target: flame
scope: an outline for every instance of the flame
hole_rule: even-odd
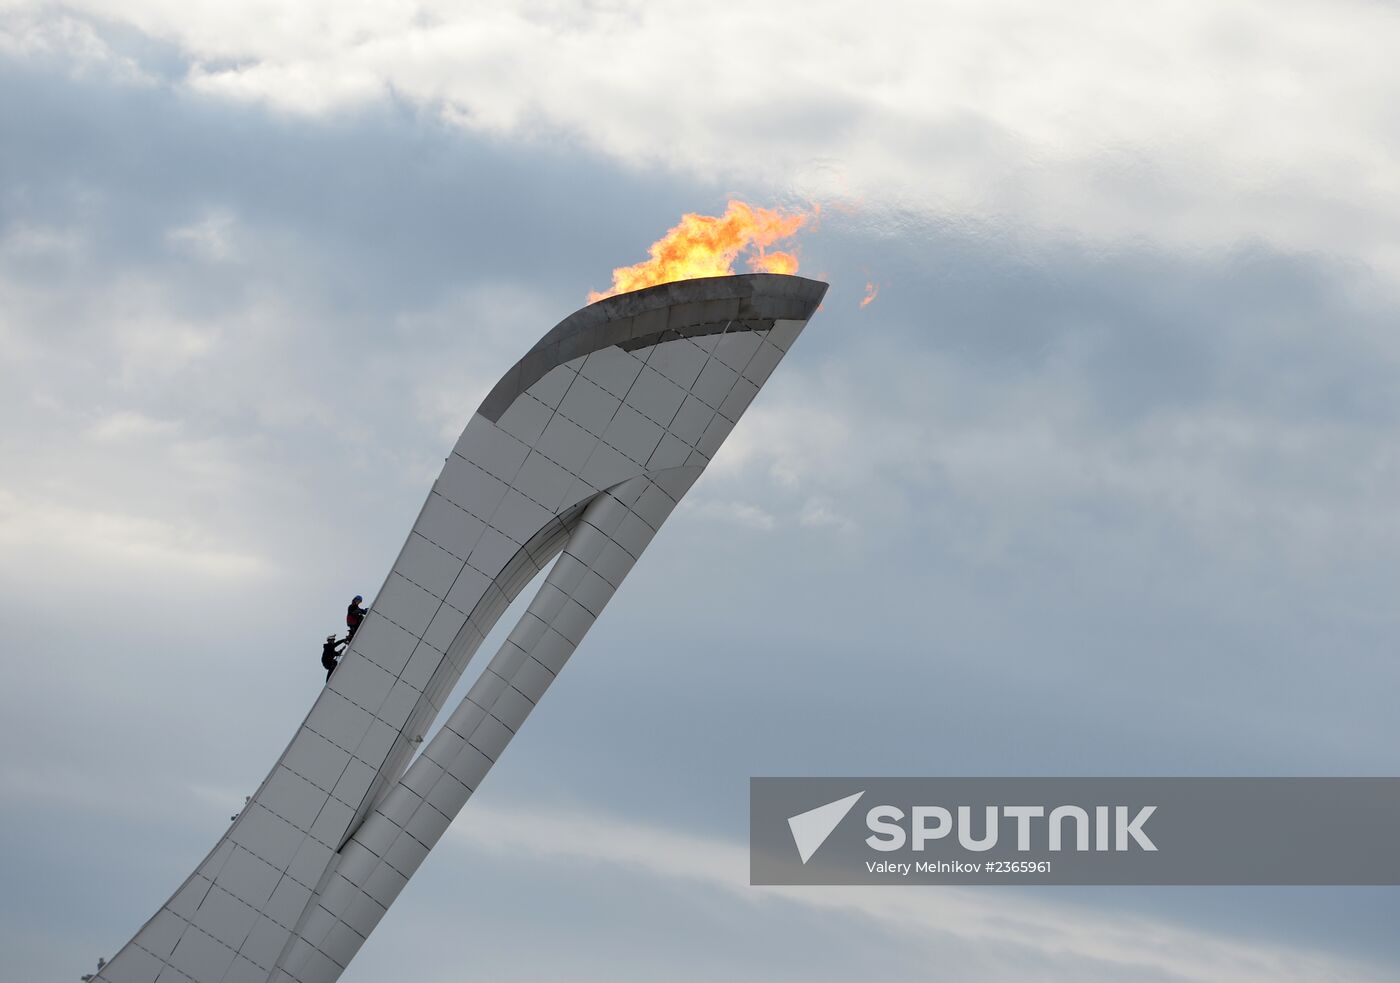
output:
[[[650,259],[631,266],[614,269],[611,290],[589,292],[590,303],[612,295],[658,284],[701,277],[733,274],[733,263],[744,251],[757,250],[747,257],[747,264],[752,271],[790,274],[798,271],[798,259],[794,253],[781,251],[768,252],[767,248],[796,234],[820,209],[784,213],[776,209],[758,208],[737,200],[730,200],[723,215],[718,217],[689,213],[683,215],[680,222],[649,247]]]
[[[866,287],[866,296],[859,302],[859,306],[862,310],[877,298],[879,291],[879,285],[872,282],[867,282]]]

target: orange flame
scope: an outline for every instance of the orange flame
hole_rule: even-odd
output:
[[[733,263],[745,250],[757,250],[747,257],[747,264],[752,271],[791,274],[798,270],[798,258],[791,252],[767,252],[767,247],[794,236],[819,210],[784,213],[775,209],[758,208],[730,199],[724,214],[718,217],[688,213],[649,249],[650,259],[631,266],[614,269],[612,288],[604,292],[590,291],[590,303],[612,295],[658,284],[701,277],[733,274]]]
[[[862,310],[877,298],[879,291],[879,285],[872,282],[867,282],[866,287],[866,296],[859,302],[859,306]]]

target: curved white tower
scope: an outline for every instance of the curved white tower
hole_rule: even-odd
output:
[[[354,641],[276,765],[207,858],[95,979],[109,983],[329,983],[336,980],[532,710],[666,517],[701,473],[818,306],[827,285],[795,276],[752,274],[677,282],[605,299],[569,316],[540,340],[495,386],[459,438]],[[558,555],[543,584],[511,634],[437,733],[410,759],[479,645],[516,595]]]

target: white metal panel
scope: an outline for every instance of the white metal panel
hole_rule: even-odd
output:
[[[597,437],[576,423],[560,415],[555,415],[536,444],[536,449],[544,456],[572,474],[577,475],[596,444]]]
[[[246,960],[260,967],[271,967],[285,945],[288,935],[288,929],[277,924],[265,915],[261,915],[240,949],[240,955]],[[269,970],[265,968],[261,979],[265,982]]]
[[[407,541],[399,557],[395,567],[398,574],[439,599],[444,598],[464,565],[463,558],[414,532]]]
[[[743,370],[742,375],[758,386],[762,386],[781,360],[784,354],[783,350],[765,341],[759,347]]]
[[[692,394],[714,409],[718,409],[738,378],[740,374],[712,357],[705,365],[691,390]]]
[[[709,354],[686,338],[657,345],[652,349],[647,361],[648,367],[660,373],[686,391],[691,388],[708,358]]]
[[[733,369],[736,373],[744,370],[762,342],[762,340],[755,331],[731,330],[721,336],[712,353],[712,358]]]
[[[530,442],[514,437],[507,431],[482,418],[477,414],[468,424],[453,450],[453,456],[471,462],[506,483],[510,483],[529,453]]]
[[[501,429],[526,445],[535,445],[544,429],[554,415],[555,410],[526,393],[512,405],[500,419],[499,424]]]
[[[606,443],[615,448],[634,462],[645,463],[655,450],[665,432],[661,426],[631,406],[625,404],[620,406],[603,436]]]
[[[668,427],[686,394],[686,390],[649,366],[643,369],[624,401],[636,410],[662,427]]]
[[[572,473],[539,452],[533,450],[516,476],[515,487],[528,498],[557,513],[564,503],[564,497],[574,477]]]
[[[635,474],[641,469],[641,463],[631,460],[619,451],[604,442],[599,442],[580,475],[591,486],[598,489],[603,489],[622,481]]]
[[[647,471],[656,471],[683,466],[692,452],[692,446],[686,443],[671,433],[667,433],[663,437],[658,447],[647,463]]]
[[[633,355],[615,346],[611,346],[587,355],[579,374],[620,399],[626,394],[640,373],[644,363]]]
[[[768,335],[767,340],[774,345],[785,352],[789,350],[805,326],[806,320],[779,319],[775,321],[774,325]]]
[[[694,447],[715,415],[715,409],[693,395],[687,395],[667,432]]]
[[[529,395],[551,409],[556,408],[571,385],[577,372],[576,366],[572,361],[555,367],[545,374],[542,378],[527,389]]]
[[[573,384],[560,404],[557,412],[595,436],[601,436],[621,402],[620,398],[611,394],[595,383],[581,376]]]
[[[153,955],[164,957],[172,952],[188,924],[187,920],[181,918],[168,909],[163,909],[137,934],[135,942]]]

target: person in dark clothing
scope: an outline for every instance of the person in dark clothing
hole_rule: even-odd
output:
[[[368,612],[361,604],[363,599],[362,595],[355,595],[347,609],[346,622],[348,629],[347,642],[352,638]]]
[[[327,671],[327,682],[337,666],[341,648],[348,643],[349,638],[337,640],[334,634],[328,636],[323,646],[321,660],[321,664]]]

